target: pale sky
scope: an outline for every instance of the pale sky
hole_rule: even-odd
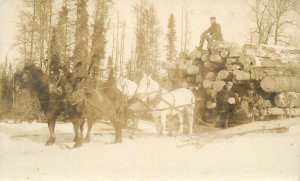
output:
[[[249,27],[252,22],[249,16],[249,4],[254,2],[254,0],[152,0],[156,8],[160,26],[162,32],[160,37],[162,50],[165,43],[165,37],[168,19],[171,13],[173,13],[175,17],[177,36],[177,48],[180,49],[181,6],[183,6],[189,10],[191,38],[189,45],[189,49],[198,46],[200,33],[209,27],[209,16],[217,16],[217,22],[221,24],[224,40],[238,43],[241,45],[246,42],[246,37],[249,31]],[[15,26],[19,10],[22,9],[22,0],[0,0],[0,62],[4,62],[6,52],[10,61],[19,56],[17,53],[12,47],[16,30]],[[114,0],[115,4],[112,17],[111,17],[115,23],[118,10],[120,15],[120,21],[126,21],[125,50],[125,59],[129,58],[132,45],[132,41],[134,38],[134,27],[135,19],[132,6],[139,0]],[[113,31],[109,31],[108,34],[109,42],[107,48],[107,52],[110,52],[112,40],[110,40]],[[89,0],[89,15],[92,16],[93,10],[93,0]],[[299,40],[300,33],[297,29],[293,29],[290,33],[296,33]],[[161,59],[164,60],[165,52],[161,50]]]

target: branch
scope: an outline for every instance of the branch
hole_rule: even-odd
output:
[[[278,34],[280,35],[276,35],[279,37],[288,38],[289,36]]]
[[[290,45],[290,43],[284,40],[280,40],[280,39],[276,41],[281,42],[287,44],[285,45]]]
[[[296,26],[297,25],[294,20],[287,20],[285,21],[281,21],[283,22],[279,23],[278,27],[284,26],[284,25],[288,24]]]

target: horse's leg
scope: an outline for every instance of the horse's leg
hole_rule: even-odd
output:
[[[90,136],[93,123],[92,119],[89,119],[87,120],[88,128],[84,142],[89,143],[90,141]]]
[[[56,117],[58,117],[55,115],[58,115],[54,112],[46,112],[45,115],[47,119],[48,123],[48,127],[50,135],[48,140],[47,140],[45,144],[46,146],[50,146],[54,144],[55,142],[56,137],[55,134],[54,130],[55,130]]]
[[[193,109],[192,108],[188,108],[187,111],[189,122],[189,135],[192,135],[193,131],[194,118],[193,115]]]
[[[180,121],[179,130],[179,134],[182,135],[183,135],[183,128],[184,124],[183,126],[184,122],[184,117],[183,113],[178,113],[179,121]]]
[[[172,136],[173,128],[174,120],[173,122],[173,117],[171,114],[169,120],[167,120],[168,132],[168,136]]]
[[[134,116],[130,116],[130,117],[129,121],[130,120],[129,124],[131,124],[132,128],[132,130],[131,130],[129,138],[133,138],[135,134],[135,129],[139,128],[138,127],[137,123],[138,123]]]
[[[164,134],[166,129],[167,118],[167,114],[165,113],[161,113],[161,128],[162,126],[161,130],[162,134]]]
[[[74,126],[75,134],[77,138],[75,142],[75,145],[73,146],[74,148],[81,147],[82,145],[82,133],[80,128],[83,123],[82,120],[78,119],[77,118],[74,122]]]
[[[76,142],[77,138],[78,138],[76,129],[75,122],[71,121],[73,122],[73,128],[75,135],[73,141],[74,142]]]
[[[48,127],[50,134],[49,138],[46,142],[45,144],[46,146],[50,146],[54,144],[55,142],[56,137],[54,131],[55,127],[56,119],[52,118],[50,119],[48,119]]]
[[[84,126],[85,122],[85,118],[80,124],[80,129],[81,135],[83,135]],[[83,137],[84,136],[82,136],[82,137]]]
[[[85,120],[81,123],[80,127],[81,135],[83,132]]]
[[[115,143],[122,143],[122,124],[121,120],[118,120],[118,118],[114,121],[116,121],[115,128]]]
[[[158,115],[156,112],[152,112],[152,116],[155,122],[156,126],[156,131],[158,136],[161,135],[161,126],[159,113]]]

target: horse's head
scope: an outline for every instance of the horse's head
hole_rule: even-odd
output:
[[[125,94],[128,98],[132,98],[134,95],[137,88],[137,86],[136,82],[133,81],[123,77],[119,79],[117,79],[117,88]]]
[[[14,76],[14,88],[16,92],[18,92],[25,87],[25,82],[24,84],[22,73],[19,71],[15,73]]]
[[[14,75],[14,84],[15,84],[14,86],[16,91],[18,91],[22,89],[27,88],[30,86],[32,86],[33,81],[31,73],[31,68],[30,66],[26,66],[21,70],[17,71]]]
[[[139,82],[137,90],[136,89],[136,94],[138,98],[143,99],[147,98],[152,99],[153,99],[155,95],[159,92],[160,88],[160,86],[156,81],[152,79],[151,75],[149,75],[143,74],[143,76]]]
[[[34,86],[35,84],[39,86],[42,86],[47,84],[48,83],[46,79],[46,77],[42,71],[37,69],[38,68],[33,65],[27,65],[20,71],[18,71],[14,74],[15,90],[18,91],[25,88],[30,88]]]

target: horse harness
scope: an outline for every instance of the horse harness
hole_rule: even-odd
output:
[[[153,100],[159,100],[158,102],[162,101],[167,104],[167,105],[171,107],[169,108],[154,109],[157,111],[162,111],[166,110],[171,109],[171,114],[173,110],[175,110],[179,112],[183,112],[185,110],[180,110],[180,108],[193,105],[194,103],[195,105],[194,101],[192,104],[187,104],[183,105],[175,106],[175,98],[173,94],[172,94],[170,93],[171,92],[172,91],[162,92],[162,90],[160,86],[158,91],[154,91],[152,92],[146,93],[146,91],[149,86],[149,82],[147,82],[147,87],[145,91],[144,95],[141,99],[140,97],[138,100],[147,107],[147,111],[151,108],[151,104],[153,106],[150,102],[148,96],[149,94],[158,93]],[[169,102],[163,98],[162,97],[163,94],[166,94],[169,93],[172,95],[173,99],[173,105]],[[141,100],[144,97],[147,96],[147,103]],[[154,101],[154,105],[154,107],[156,103]],[[138,90],[138,89],[139,88],[135,89]]]

